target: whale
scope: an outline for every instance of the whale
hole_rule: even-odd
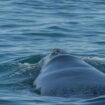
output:
[[[39,64],[41,68],[40,72],[38,76],[33,83],[34,89],[35,87],[35,92],[40,95],[45,96],[49,96],[66,97],[72,97],[70,96],[79,97],[95,97],[101,95],[105,95],[105,74],[102,72],[98,70],[94,67],[90,65],[81,59],[75,56],[71,55],[67,52],[61,49],[56,48],[52,50],[51,51],[51,52],[41,60],[40,60]]]

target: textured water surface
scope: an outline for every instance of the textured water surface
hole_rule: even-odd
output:
[[[65,50],[71,54],[79,57],[103,72],[105,72],[105,0],[1,0],[0,3],[0,104],[5,105],[63,105],[105,105],[105,96],[101,96],[89,99],[75,99],[71,97],[69,98],[51,97],[39,96],[33,92],[33,82],[37,76],[38,72],[35,68],[35,64],[44,56],[48,54],[51,49],[56,48],[61,48]]]

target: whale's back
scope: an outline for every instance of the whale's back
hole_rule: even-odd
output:
[[[94,95],[94,90],[98,96],[98,94],[102,94],[104,93],[103,90],[105,90],[105,75],[101,72],[99,71],[95,68],[78,58],[72,56],[66,55],[59,55],[61,56],[57,56],[49,61],[46,65],[44,65],[41,71],[41,72],[38,77],[35,81],[34,83],[36,86],[36,90],[40,90],[41,95],[56,96],[68,96],[73,95],[88,94],[88,96],[91,92],[91,95]]]

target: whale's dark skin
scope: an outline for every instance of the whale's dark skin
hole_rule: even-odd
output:
[[[105,94],[105,74],[101,72],[95,68],[88,64],[82,60],[76,57],[72,56],[67,53],[62,51],[63,50],[57,49],[53,49],[52,52],[41,61],[40,60],[41,67],[42,65],[41,71],[39,75],[35,81],[34,82],[35,90],[40,92],[40,95],[53,96],[59,96],[63,97],[68,96],[96,96],[101,94]]]

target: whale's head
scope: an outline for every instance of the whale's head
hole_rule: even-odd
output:
[[[64,54],[69,54],[67,52],[63,50],[58,48],[55,48],[51,50],[50,53],[41,60],[40,63],[42,66],[46,64],[52,59],[56,57]]]

